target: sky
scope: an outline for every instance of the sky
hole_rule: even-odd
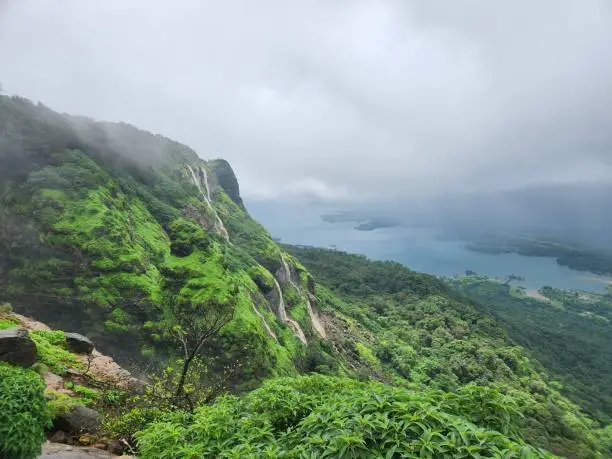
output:
[[[333,201],[362,201],[515,188],[542,183],[561,183],[612,178],[612,4],[609,0],[419,1],[347,0],[169,1],[151,0],[0,0],[0,81],[5,93],[23,95],[60,111],[113,121],[124,121],[188,144],[204,158],[222,157],[230,161],[237,174],[243,195],[249,200],[268,200],[291,196]]]

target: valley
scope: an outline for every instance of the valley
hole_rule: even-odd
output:
[[[203,160],[190,147],[124,123],[105,123],[59,113],[19,97],[0,96],[0,289],[0,361],[0,453],[13,459],[36,458],[46,437],[81,446],[109,445],[115,440],[140,458],[253,457],[535,457],[601,458],[611,452],[608,402],[585,387],[587,373],[597,362],[585,363],[584,372],[567,375],[568,365],[550,357],[556,352],[529,338],[540,325],[538,317],[524,334],[515,333],[517,317],[487,305],[485,293],[462,288],[431,274],[448,264],[449,244],[440,242],[438,258],[422,246],[423,256],[414,260],[404,251],[406,237],[389,228],[326,239],[325,230],[308,227],[309,239],[289,228],[305,211],[297,207],[283,217],[286,233],[270,228],[275,236],[358,251],[368,245],[378,260],[342,251],[278,243],[258,220],[250,203],[242,200],[237,178],[228,162],[218,159]],[[87,336],[87,352],[105,353],[142,382],[136,389],[115,384],[90,387],[80,382],[90,367],[73,355],[69,340],[73,332]],[[593,295],[591,309],[583,307],[552,287],[541,294],[601,328],[606,326],[605,300]],[[100,421],[82,431],[66,429],[60,419],[85,411]],[[38,352],[25,362],[15,361],[6,341],[19,339]],[[50,403],[46,380],[64,378],[57,404]],[[24,329],[20,316],[28,316],[51,327],[43,333]],[[31,430],[10,428],[16,420],[32,419]],[[598,377],[603,388],[609,372],[602,367]],[[508,265],[500,264],[500,276],[508,276]]]

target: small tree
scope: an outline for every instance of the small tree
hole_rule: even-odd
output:
[[[164,326],[167,335],[177,343],[182,354],[182,363],[179,379],[175,391],[174,396],[177,401],[183,397],[185,383],[192,364],[204,346],[221,331],[224,326],[232,320],[236,306],[239,290],[235,283],[228,276],[224,278],[211,279],[205,280],[205,285],[199,285],[198,293],[188,300],[183,299],[179,296],[165,311]]]

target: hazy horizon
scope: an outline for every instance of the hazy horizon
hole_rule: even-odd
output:
[[[612,178],[612,85],[612,4],[604,0],[519,2],[500,4],[385,1],[287,3],[278,1],[217,3],[186,1],[179,7],[162,2],[123,2],[4,0],[0,2],[0,79],[4,92],[40,101],[58,111],[112,121],[124,121],[192,146],[203,158],[224,157],[235,167],[244,196],[249,200],[307,199],[348,204],[517,189],[546,184],[596,182]]]

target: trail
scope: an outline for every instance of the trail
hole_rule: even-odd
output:
[[[305,295],[307,310],[313,327],[320,337],[325,338],[326,336],[326,332],[322,322],[318,314],[313,307],[311,302],[310,295],[307,291]],[[300,287],[293,281],[290,268],[282,253],[281,254],[281,263],[283,268],[284,274],[285,279],[297,290],[300,295],[302,294]]]
[[[282,292],[280,285],[274,276],[273,278],[274,282],[276,290],[277,290],[278,298],[277,315],[280,320],[291,328],[296,336],[306,345],[307,341],[305,335],[303,331],[297,322],[288,316],[286,309]]]
[[[215,230],[219,233],[229,242],[229,234],[212,203],[210,195],[210,188],[208,182],[208,176],[206,170],[202,166],[198,166],[200,175],[202,180],[198,180],[192,166],[188,164],[186,166],[191,176],[194,183],[213,214],[215,221],[214,226]],[[205,192],[202,187],[202,181],[204,182]]]

